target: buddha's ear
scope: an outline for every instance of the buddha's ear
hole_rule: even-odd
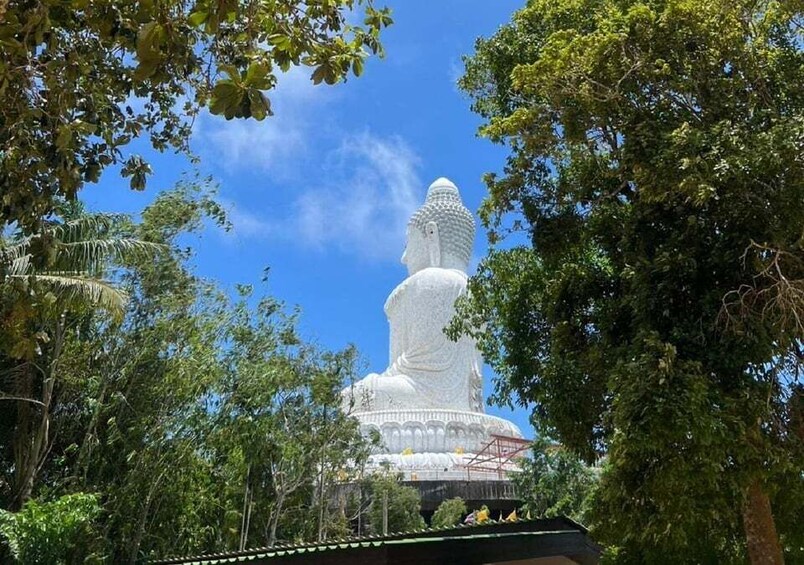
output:
[[[438,226],[436,222],[430,221],[425,226],[424,232],[431,266],[436,267],[441,267],[441,252]]]

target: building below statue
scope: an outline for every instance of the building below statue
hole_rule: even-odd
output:
[[[505,453],[493,453],[488,449],[498,437],[522,438],[521,432],[513,423],[484,413],[482,389],[482,359],[473,340],[466,335],[452,342],[443,331],[455,315],[455,301],[467,292],[467,272],[474,242],[475,224],[472,214],[463,206],[457,187],[447,179],[441,177],[429,187],[425,203],[411,218],[407,231],[407,245],[401,261],[407,266],[409,276],[392,291],[384,307],[390,327],[389,366],[381,373],[372,373],[342,392],[343,410],[357,417],[365,434],[379,433],[381,444],[369,461],[371,467],[389,466],[403,473],[408,480],[486,480],[481,465],[472,476],[469,470],[480,454],[493,463],[495,474],[516,468],[513,459]]]

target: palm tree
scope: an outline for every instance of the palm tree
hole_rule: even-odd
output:
[[[13,475],[6,480],[10,488],[10,508],[18,509],[31,495],[35,479],[47,457],[51,445],[50,420],[58,360],[62,350],[69,320],[78,318],[83,311],[100,309],[107,312],[111,320],[121,320],[128,297],[121,288],[103,277],[109,267],[162,252],[165,246],[115,234],[129,221],[125,216],[86,214],[66,221],[47,224],[35,234],[0,239],[0,363],[5,366],[0,369],[0,403],[13,402],[17,410],[0,409],[0,414],[12,420]]]
[[[0,265],[5,266],[5,272],[0,271],[0,283],[18,283],[52,292],[55,298],[65,307],[89,304],[106,310],[116,316],[121,315],[125,306],[126,296],[122,290],[99,276],[109,264],[160,252],[165,248],[161,245],[132,238],[115,237],[112,232],[129,219],[123,215],[94,214],[47,226],[39,233],[6,241],[0,238]],[[35,253],[44,251],[44,256],[36,257]]]

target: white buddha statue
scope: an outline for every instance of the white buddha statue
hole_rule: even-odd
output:
[[[344,409],[355,412],[408,409],[447,409],[483,413],[481,366],[482,361],[473,341],[468,336],[452,342],[443,331],[455,314],[455,300],[466,291],[468,266],[471,256],[475,233],[475,224],[472,214],[462,203],[457,187],[446,178],[439,178],[429,188],[425,203],[410,219],[407,230],[407,244],[402,259],[410,275],[389,295],[384,308],[390,324],[390,358],[388,368],[380,374],[372,373],[343,392]]]
[[[388,367],[380,374],[372,373],[342,392],[343,409],[356,417],[367,436],[377,431],[382,441],[369,460],[369,467],[380,469],[389,464],[409,477],[467,479],[465,463],[497,437],[522,438],[521,432],[512,422],[483,413],[481,358],[473,340],[466,336],[452,342],[443,331],[455,314],[455,301],[467,290],[467,270],[473,247],[475,224],[472,214],[463,205],[456,185],[444,178],[439,178],[429,188],[425,202],[410,219],[407,230],[407,245],[401,260],[408,268],[408,277],[392,291],[384,306],[390,327],[390,357]]]

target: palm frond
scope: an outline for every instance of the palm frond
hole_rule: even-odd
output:
[[[96,238],[107,234],[116,226],[118,226],[129,220],[128,216],[121,214],[91,214],[67,221],[47,228],[46,231],[50,233],[54,238],[62,242],[66,243]]]
[[[14,260],[19,258],[27,254],[29,249],[32,236],[26,236],[26,237],[15,240],[10,244],[4,239],[0,238],[0,263],[10,263]]]
[[[118,318],[123,314],[128,297],[124,291],[105,281],[91,277],[83,273],[60,272],[54,273],[27,275],[23,277],[19,275],[10,276],[7,278],[27,278],[48,288],[55,295],[57,300],[62,302],[68,307],[82,305],[88,303],[106,310]]]
[[[109,261],[117,262],[141,258],[150,258],[167,251],[167,247],[160,244],[129,238],[108,238],[106,239],[91,239],[69,242],[58,242],[57,247],[58,252],[57,261],[59,265],[69,269],[88,270],[96,270]]]
[[[31,274],[31,254],[27,254],[22,256],[12,259],[8,265],[7,270],[7,274],[10,276],[22,276]]]
[[[168,246],[127,237],[115,237],[129,220],[128,216],[113,214],[92,214],[44,227],[41,232],[24,237],[14,238],[9,242],[0,238],[0,256],[6,281],[18,279],[50,291],[65,308],[77,308],[85,304],[104,309],[118,317],[123,314],[127,297],[124,292],[111,283],[97,277],[109,263],[119,263],[131,260],[151,258],[168,250]],[[43,241],[47,255],[43,255],[41,266],[36,260],[31,250],[39,248],[34,244],[38,239]]]

